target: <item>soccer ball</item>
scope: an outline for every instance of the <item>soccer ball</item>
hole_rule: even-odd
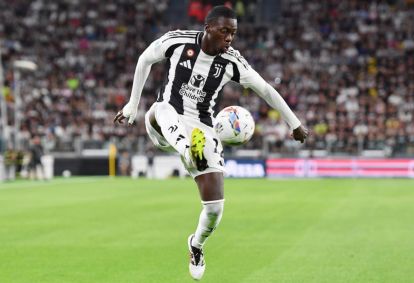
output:
[[[215,130],[223,144],[233,146],[241,145],[247,143],[251,138],[254,132],[255,127],[255,123],[253,118],[249,111],[242,107],[238,106],[230,106],[221,110],[216,117],[214,126]]]

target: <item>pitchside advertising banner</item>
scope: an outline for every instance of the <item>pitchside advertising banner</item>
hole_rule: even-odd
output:
[[[290,178],[301,177],[305,178],[322,177],[330,177],[355,178],[359,177],[378,178],[414,178],[414,159],[371,159],[349,158],[301,159],[287,158],[263,159],[233,158],[225,159],[225,168],[227,173],[227,177],[234,178],[263,178],[267,177],[274,178]],[[42,160],[47,175],[50,179],[53,175],[60,176],[64,170],[69,170],[74,175],[104,175],[108,174],[108,161],[107,157],[91,158],[90,156],[66,158],[53,158],[53,156],[45,156]],[[132,158],[132,177],[146,176],[152,178],[162,179],[175,176],[185,177],[187,174],[178,155],[159,156],[155,156],[152,164],[148,164],[148,158],[144,155],[137,155]],[[2,164],[0,155],[0,180],[4,178],[5,173]]]
[[[147,157],[143,155],[137,155],[132,158],[132,177],[146,176],[151,178],[164,179],[172,176],[173,172],[177,172],[179,177],[183,177],[187,175],[179,156],[175,155],[165,156],[155,156],[153,162],[153,168],[149,168]],[[237,159],[227,159],[225,162],[225,168],[227,173],[226,177],[239,178],[262,178],[266,176],[265,160]]]
[[[239,178],[261,178],[266,176],[265,161],[263,160],[238,159],[226,159],[225,162],[225,169],[228,177]]]
[[[384,178],[388,177],[395,178],[414,178],[414,159],[366,159],[351,158],[347,159],[270,159],[266,160],[266,173],[268,177],[353,177]]]
[[[286,158],[266,159],[229,158],[225,160],[225,168],[227,173],[227,177],[234,178],[262,178],[266,177],[277,178],[293,178],[300,177],[304,178],[329,177],[355,178],[359,177],[378,178],[414,178],[414,159],[368,159],[350,158],[302,159]],[[147,158],[144,154],[140,156],[135,156],[132,160],[132,176],[137,177],[142,175],[152,178],[158,178],[162,179],[177,175],[181,177],[186,176],[186,172],[178,155],[162,156],[155,156],[152,168],[149,168]]]

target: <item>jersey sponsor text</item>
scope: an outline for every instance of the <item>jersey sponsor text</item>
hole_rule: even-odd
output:
[[[206,92],[201,89],[193,87],[194,86],[184,83],[183,83],[180,89],[179,93],[183,96],[187,97],[198,102],[203,102],[206,95]]]

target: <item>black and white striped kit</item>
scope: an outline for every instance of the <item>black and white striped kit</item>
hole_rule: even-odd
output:
[[[212,57],[201,50],[201,40],[203,36],[203,32],[197,31],[184,31],[178,30],[169,32],[158,40],[160,44],[159,52],[163,52],[167,60],[168,72],[166,80],[158,95],[157,101],[168,101],[176,110],[180,114],[192,117],[198,119],[205,124],[212,127],[212,118],[222,94],[221,90],[225,84],[231,80],[242,83],[240,80],[241,75],[247,78],[252,70],[242,56],[235,50],[231,48],[226,52]]]

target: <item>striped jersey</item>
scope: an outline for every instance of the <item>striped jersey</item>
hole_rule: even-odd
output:
[[[248,88],[253,82],[256,73],[249,65],[237,50],[230,47],[227,52],[219,54],[215,56],[211,56],[203,52],[201,48],[201,41],[204,33],[199,31],[189,31],[177,30],[175,31],[170,31],[154,42],[156,52],[161,52],[157,55],[167,59],[168,72],[166,80],[160,90],[157,101],[166,101],[172,105],[176,110],[180,114],[194,118],[211,127],[213,127],[212,118],[215,113],[222,94],[222,89],[225,84],[231,80],[239,83]]]

